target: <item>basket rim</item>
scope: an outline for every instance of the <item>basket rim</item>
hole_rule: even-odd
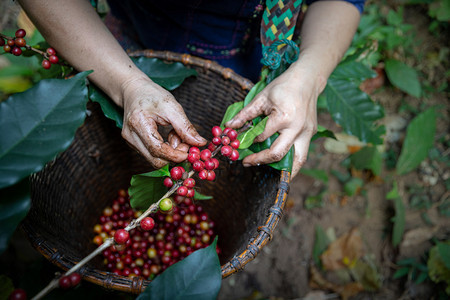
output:
[[[264,225],[259,226],[256,233],[250,240],[245,250],[235,256],[226,263],[221,266],[221,270],[222,278],[226,278],[231,275],[242,270],[248,262],[252,261],[257,256],[260,251],[272,238],[273,233],[279,221],[282,217],[284,208],[289,190],[290,172],[283,169],[280,174],[276,198],[273,204],[268,210]],[[203,68],[221,75],[226,79],[237,82],[243,90],[250,90],[254,84],[249,80],[236,73],[232,70],[224,67],[215,62],[188,54],[184,54],[167,51],[143,50],[127,53],[132,57],[137,57],[144,56],[150,58],[157,58],[171,62],[180,62],[186,65],[190,65]],[[129,278],[93,268],[88,265],[84,265],[79,271],[83,279],[108,289],[134,293],[137,294],[141,293],[151,281],[140,277]],[[66,256],[40,235],[26,219],[20,224],[34,248],[53,264],[64,270],[70,269],[78,262]]]

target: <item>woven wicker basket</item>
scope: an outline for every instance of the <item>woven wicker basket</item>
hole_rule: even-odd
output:
[[[40,172],[32,176],[32,207],[22,226],[36,249],[55,265],[67,270],[96,248],[92,240],[94,234],[92,229],[105,206],[114,198],[119,188],[127,189],[132,175],[150,171],[150,166],[124,142],[119,130],[112,121],[105,118],[96,103],[88,103],[88,108],[91,112],[83,126],[79,128],[71,146]],[[221,249],[222,274],[224,278],[240,270],[259,253],[272,237],[273,232],[282,214],[289,187],[289,172],[275,170],[269,167],[244,168],[240,162],[231,164],[223,161],[217,174],[216,181],[211,183],[201,182],[201,193],[214,196],[214,200],[200,202],[215,223]],[[252,83],[233,72],[213,62],[195,57],[168,52],[142,51],[131,53],[132,56],[156,57],[168,62],[177,61],[197,70],[199,75],[188,79],[173,93],[201,135],[210,139],[210,128],[220,122],[228,105],[234,102],[243,100]],[[138,293],[142,292],[149,282],[141,277],[128,278],[103,271],[101,258],[97,257],[79,271],[84,279],[109,289]]]

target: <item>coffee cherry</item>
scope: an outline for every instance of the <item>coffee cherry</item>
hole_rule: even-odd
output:
[[[173,206],[172,200],[169,198],[165,198],[161,200],[159,204],[159,209],[164,212],[167,212],[172,210]]]
[[[231,147],[235,149],[238,149],[240,145],[240,141],[238,139],[234,139],[236,140],[233,140],[230,144]]]
[[[212,128],[212,133],[213,137],[217,137],[221,135],[222,134],[222,130],[219,126],[215,126],[213,127]]]
[[[51,65],[51,63],[47,60],[44,59],[42,62],[42,67],[45,69],[50,69]]]
[[[25,300],[27,299],[27,295],[25,291],[23,289],[17,288],[19,289],[16,289],[9,295],[8,300]]]
[[[11,46],[7,45],[4,45],[3,48],[5,52],[10,52],[11,50]]]
[[[201,170],[198,174],[199,178],[203,180],[207,179],[208,175],[208,171],[205,169]]]
[[[26,46],[26,42],[25,39],[21,38],[16,38],[15,41],[15,45],[19,47],[24,47]]]
[[[5,45],[5,41],[1,36],[0,38],[0,47],[4,46]]]
[[[230,130],[233,130],[231,129],[232,128],[226,127],[223,132],[223,135],[227,135]]]
[[[140,223],[141,228],[144,230],[148,231],[154,228],[155,224],[154,219],[150,217],[145,217],[147,218],[142,219]]]
[[[182,178],[183,173],[183,169],[180,167],[175,167],[170,170],[171,179],[172,178],[174,180],[178,180]]]
[[[72,287],[74,287],[78,285],[81,281],[81,276],[80,274],[75,272],[76,273],[72,273],[69,275],[68,276],[71,282]]]
[[[222,142],[220,137],[214,137],[212,140],[212,144],[216,145],[220,145]]]
[[[51,56],[52,55],[56,55],[56,53],[55,49],[54,49],[50,47],[51,48],[47,48],[46,53]]]
[[[214,170],[215,168],[215,164],[213,160],[212,159],[208,159],[210,160],[205,161],[205,169],[208,170]]]
[[[188,161],[192,164],[200,159],[200,154],[196,152],[192,152],[194,153],[189,153],[188,156]]]
[[[17,47],[16,47],[12,48],[12,49],[11,53],[16,56],[20,56],[22,53],[22,52],[21,48]]]
[[[7,45],[11,47],[15,46],[15,41],[12,39],[8,39],[7,41]]]
[[[202,171],[204,168],[204,163],[201,161],[197,161],[193,163],[192,166],[195,171],[198,172]]]
[[[58,283],[59,281],[59,287],[63,289],[68,289],[72,287],[72,283],[69,277],[70,276],[63,276],[59,279]]]
[[[214,171],[212,170],[210,171],[208,171],[207,178],[208,181],[213,181],[215,179],[216,175]]]
[[[59,58],[55,55],[51,55],[49,58],[50,63],[55,64],[57,64],[59,62]]]
[[[195,195],[195,190],[193,188],[189,188],[191,189],[188,189],[188,191],[186,195],[187,198],[193,198]]]
[[[15,33],[15,37],[20,38],[21,38],[25,37],[26,33],[27,32],[23,29],[18,29]]]
[[[231,141],[229,137],[227,136],[223,136],[225,137],[222,137],[221,141],[222,145],[229,145]]]
[[[183,185],[188,188],[193,188],[195,185],[195,180],[192,178],[188,178],[184,180]]]
[[[235,149],[233,149],[231,155],[229,157],[231,161],[235,161],[239,159],[239,152]]]
[[[237,130],[232,129],[231,130],[227,132],[227,135],[230,139],[232,141],[236,139],[238,135],[236,131]]]
[[[233,150],[233,148],[232,147],[227,145],[228,146],[223,146],[221,149],[221,154],[227,157],[229,157],[231,154]]]
[[[214,169],[217,169],[219,166],[219,162],[216,158],[212,158],[211,161],[213,161],[215,166]]]
[[[124,244],[128,241],[130,236],[129,232],[124,229],[120,229],[115,232],[114,237],[115,242],[119,244]]]
[[[166,177],[163,182],[163,183],[167,188],[171,188],[173,186],[173,182],[171,178],[167,177]]]
[[[212,142],[208,144],[208,150],[212,152],[217,148],[216,144],[215,146]]]
[[[200,156],[203,161],[206,161],[210,159],[212,155],[211,151],[209,149],[205,149],[201,151]]]
[[[180,186],[179,188],[178,186],[177,193],[178,195],[182,196],[186,196],[187,192],[188,192],[188,188],[185,186]]]
[[[198,147],[192,146],[194,147],[190,147],[189,149],[189,153],[196,153],[200,154],[201,151],[200,150]]]

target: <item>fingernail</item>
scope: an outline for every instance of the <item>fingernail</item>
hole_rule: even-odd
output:
[[[247,163],[244,163],[243,166],[246,167],[250,167],[251,165]]]

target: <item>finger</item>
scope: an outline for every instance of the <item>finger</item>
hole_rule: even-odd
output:
[[[174,130],[171,130],[168,135],[168,141],[170,146],[174,149],[176,149],[181,142],[181,138],[178,136]]]
[[[188,144],[184,143],[180,143],[177,147],[176,149],[180,151],[186,152],[186,154],[189,150],[190,146]]]
[[[188,119],[183,110],[175,114],[172,114],[169,120],[179,137],[185,142],[191,145],[198,146],[203,146],[208,142],[202,137],[201,137],[193,125]]]
[[[133,132],[130,132],[127,136],[126,140],[134,149],[148,161],[149,161],[152,166],[157,169],[158,169],[162,167],[168,163],[168,161],[158,158],[153,157],[143,143],[137,134]]]
[[[275,133],[281,129],[279,125],[280,125],[280,122],[276,121],[274,116],[270,115],[268,119],[264,130],[263,133],[262,133],[255,138],[254,142],[262,142],[264,141]]]
[[[161,136],[157,130],[157,125],[155,121],[149,116],[144,111],[144,113],[134,116],[130,123],[133,124],[139,124],[138,126],[134,126],[130,128],[132,135],[136,134],[138,138],[134,138],[135,142],[141,141],[146,149],[148,149],[149,153],[154,157],[176,162],[181,162],[187,158],[187,153],[174,149],[170,145],[166,144]],[[140,122],[136,123],[136,119],[140,119]]]
[[[238,128],[243,126],[246,122],[251,120],[257,117],[262,114],[263,114],[264,110],[264,106],[263,101],[259,100],[255,100],[243,108],[240,112],[229,121],[225,124],[225,126],[233,128]]]
[[[303,166],[307,159],[311,137],[307,135],[302,135],[294,144],[294,157],[291,178],[293,178],[298,174],[300,170]]]
[[[278,138],[274,142],[269,149],[264,150],[246,157],[243,161],[243,166],[254,166],[263,164],[267,164],[280,161],[287,153],[294,141],[296,135],[293,130],[287,130],[282,132]]]

